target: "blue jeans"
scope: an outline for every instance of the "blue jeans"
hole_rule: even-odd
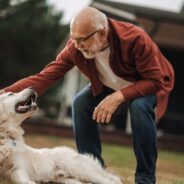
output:
[[[155,114],[154,109],[156,105],[156,95],[150,95],[148,96],[142,97],[131,100],[128,105],[131,117],[131,123],[133,139],[133,146],[137,164],[135,176],[135,183],[142,184],[155,184],[156,182],[155,175],[157,155],[157,146]],[[86,153],[91,154],[100,161],[103,167],[104,165],[104,161],[101,156],[102,152],[101,144],[98,127],[98,123],[92,119],[92,115],[95,107],[97,106],[100,101],[113,92],[113,90],[106,87],[101,94],[95,97],[92,94],[90,87],[87,86],[77,94],[74,98],[72,109],[73,126],[75,135],[76,143],[79,153]]]

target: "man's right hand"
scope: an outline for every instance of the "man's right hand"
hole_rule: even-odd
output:
[[[4,89],[3,89],[1,90],[0,91],[0,95],[6,92],[5,91]]]

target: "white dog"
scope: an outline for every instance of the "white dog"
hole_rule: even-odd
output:
[[[44,148],[42,149],[36,149],[29,146],[24,143],[23,136],[24,132],[20,126],[22,121],[32,116],[37,109],[36,98],[36,94],[34,90],[30,88],[28,88],[18,93],[5,93],[0,96],[0,176],[7,178],[18,184],[34,184],[44,182],[50,182],[66,184],[80,184],[84,183],[101,184],[122,184],[119,178],[105,171],[101,166],[97,160],[88,155],[83,155],[78,153],[74,150],[70,148],[64,147],[58,147],[51,149]]]

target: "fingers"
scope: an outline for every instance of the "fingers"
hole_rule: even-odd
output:
[[[105,98],[105,99],[101,101],[95,109],[93,113],[93,120],[96,120],[99,124],[100,122],[103,123],[109,123],[112,117],[112,115],[117,108],[119,104],[119,100],[118,102],[112,98],[114,96],[110,95]]]
[[[101,115],[100,120],[101,123],[105,123],[106,122],[106,118],[108,113],[107,111],[103,111]]]
[[[97,118],[98,111],[98,107],[96,107],[93,113],[93,120],[96,120]]]
[[[112,117],[112,114],[108,113],[106,119],[106,123],[109,123]]]
[[[94,112],[93,115],[93,120],[95,120],[99,123],[109,123],[111,119],[112,115],[112,112],[108,110],[106,110],[102,108],[101,109],[98,105],[98,107],[96,107]]]

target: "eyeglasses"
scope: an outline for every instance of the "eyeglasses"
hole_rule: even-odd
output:
[[[72,38],[72,36],[69,37],[73,40],[73,41],[78,43],[85,42],[86,41],[98,32],[101,30],[98,30],[92,33],[86,37],[82,38]]]

